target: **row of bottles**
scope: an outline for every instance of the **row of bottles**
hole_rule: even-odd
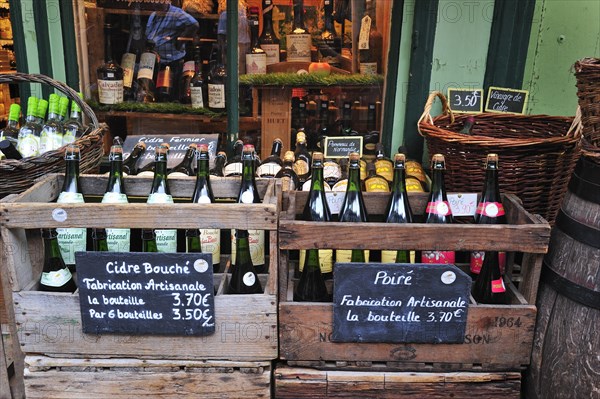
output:
[[[83,135],[87,128],[83,125],[81,109],[75,101],[71,101],[71,113],[67,116],[70,101],[67,97],[51,94],[48,101],[33,96],[29,97],[27,104],[27,114],[24,122],[20,123],[21,105],[11,103],[7,126],[0,133],[0,147],[3,157],[10,159],[19,159],[33,156],[37,156],[49,151],[55,150],[74,141]]]

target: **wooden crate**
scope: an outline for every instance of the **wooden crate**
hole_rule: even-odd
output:
[[[364,224],[331,222],[324,223],[295,220],[296,216],[301,213],[307,197],[307,192],[284,193],[279,233],[280,250],[279,313],[280,358],[286,360],[289,365],[323,367],[332,362],[339,368],[349,369],[367,367],[379,364],[395,370],[444,371],[519,370],[529,365],[536,314],[535,299],[543,255],[547,250],[551,226],[541,218],[525,211],[516,197],[509,195],[503,201],[509,225],[472,225],[464,224],[444,225],[368,223]],[[293,303],[293,281],[287,251],[306,248],[379,249],[499,250],[524,252],[519,271],[510,261],[505,280],[511,300],[511,305],[478,305],[471,299],[463,344],[335,343],[329,340],[333,329],[333,303]],[[388,194],[366,193],[364,197],[369,215],[384,215]],[[410,193],[411,206],[415,214],[422,214],[427,200],[427,194]]]
[[[202,227],[225,229],[235,228],[268,230],[266,236],[270,241],[269,274],[260,275],[265,293],[249,295],[223,295],[228,278],[227,274],[215,274],[215,283],[219,290],[215,297],[216,333],[203,337],[180,337],[142,336],[110,334],[102,335],[84,334],[82,330],[78,292],[71,294],[36,291],[43,260],[43,250],[39,233],[40,228],[59,227],[52,217],[52,212],[57,206],[54,202],[62,185],[62,175],[51,175],[18,196],[8,197],[0,205],[0,235],[5,256],[0,259],[0,269],[10,283],[5,292],[13,294],[7,299],[15,310],[10,315],[21,350],[26,354],[48,354],[61,357],[122,357],[205,360],[210,359],[241,361],[263,361],[277,358],[278,350],[277,321],[277,223],[279,188],[275,180],[259,180],[258,187],[265,202],[241,206],[229,203],[203,204],[176,203],[168,205],[137,203],[119,205],[92,203],[59,205],[69,216],[61,227],[197,228]],[[215,197],[237,197],[240,179],[214,178],[212,184]],[[82,191],[88,195],[102,195],[107,181],[107,176],[81,176]],[[152,178],[128,177],[124,179],[129,196],[146,196],[150,189]],[[169,179],[173,197],[190,198],[195,182],[195,177]]]
[[[198,361],[154,360],[126,359],[54,358],[43,356],[27,356],[25,360],[25,392],[28,399],[70,398],[74,399],[87,398],[192,398],[196,397],[209,398],[267,398],[271,396],[271,362]]]
[[[497,398],[520,398],[521,374],[518,372],[444,372],[432,373],[400,372],[388,371],[380,369],[376,371],[342,371],[333,369],[319,370],[311,368],[290,367],[285,365],[277,365],[274,375],[275,398],[379,398],[467,398],[480,397],[488,399]]]

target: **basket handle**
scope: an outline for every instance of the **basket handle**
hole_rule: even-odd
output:
[[[583,128],[581,107],[579,106],[578,105],[575,116],[571,125],[566,135],[567,137],[580,138],[582,134]]]
[[[431,115],[431,109],[436,97],[440,98],[442,103],[442,107],[443,115],[449,115],[452,124],[454,121],[454,116],[449,106],[447,99],[443,93],[439,91],[434,91],[430,93],[425,105],[423,113],[419,119],[417,125],[418,130],[421,135],[424,136],[420,129],[420,123],[426,119],[429,124],[433,125],[433,119]]]
[[[37,83],[46,84],[55,88],[68,96],[69,98],[77,103],[81,109],[90,120],[90,122],[94,129],[99,129],[99,123],[95,114],[91,108],[84,100],[80,98],[77,92],[64,83],[55,80],[45,75],[39,74],[28,74],[16,72],[18,73],[0,74],[0,83]]]

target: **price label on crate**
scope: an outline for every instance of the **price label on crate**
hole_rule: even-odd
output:
[[[333,294],[334,310],[332,342],[380,342],[403,343],[463,343],[467,319],[471,278],[454,265],[351,263],[336,263],[334,267],[334,290]]]
[[[77,276],[83,332],[91,334],[116,333],[125,333],[139,335],[173,335],[192,336],[211,335],[215,330],[214,293],[212,259],[211,254],[195,253],[140,253],[118,252],[77,252],[76,257]]]
[[[448,88],[448,99],[451,110],[457,113],[481,113],[483,110],[483,89],[452,88]]]

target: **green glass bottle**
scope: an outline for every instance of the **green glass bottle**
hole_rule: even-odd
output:
[[[236,249],[237,259],[230,278],[228,294],[247,294],[262,293],[262,287],[255,270],[250,253],[249,235],[247,230],[236,230]]]
[[[107,234],[106,229],[100,228],[94,228],[92,232],[93,251],[100,252],[105,252],[109,251],[107,239]]]
[[[170,177],[179,177],[194,176],[194,170],[193,163],[196,158],[197,146],[195,143],[189,144],[189,146],[181,162],[168,172]]]
[[[59,96],[53,93],[49,98],[49,107],[48,118],[42,127],[42,130],[40,136],[40,149],[39,147],[40,154],[57,149],[62,146],[63,134],[63,126],[59,119]]]
[[[185,233],[186,239],[186,253],[201,253],[202,251],[200,237],[200,233],[198,229],[187,229]]]
[[[142,252],[159,252],[157,247],[156,238],[154,230],[150,229],[142,229]]]
[[[40,280],[40,291],[65,292],[73,292],[77,289],[71,272],[65,263],[62,257],[57,238],[57,233],[55,229],[42,229],[42,236],[44,243],[44,262],[43,269]]]
[[[308,249],[307,251],[302,273],[294,292],[294,301],[311,302],[326,302],[330,301],[330,297],[327,291],[323,274],[321,273],[321,269],[319,257],[319,250],[315,249]]]
[[[125,191],[123,176],[123,150],[121,145],[116,144],[112,146],[109,155],[110,167],[110,171],[106,190],[101,203],[120,204],[124,204],[128,203],[128,198]],[[110,228],[106,230],[108,246],[108,250],[112,252],[130,252],[130,243],[131,233],[130,229],[124,228]]]

